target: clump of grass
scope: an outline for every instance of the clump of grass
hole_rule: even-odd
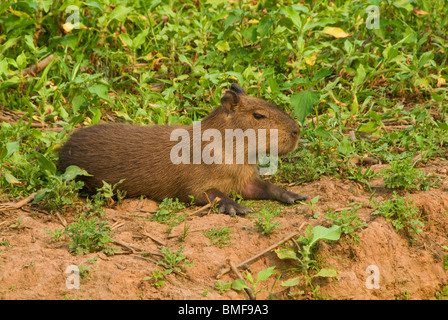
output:
[[[386,218],[386,220],[390,221],[394,227],[398,232],[404,232],[414,241],[416,240],[416,236],[421,232],[424,227],[424,224],[421,220],[421,211],[414,203],[409,196],[405,198],[401,197],[395,191],[392,198],[383,202],[373,202],[377,209],[371,214],[380,215]]]
[[[224,227],[218,228],[213,227],[209,230],[204,232],[204,235],[211,240],[211,244],[215,246],[217,246],[221,248],[224,247],[232,245],[230,239],[232,238],[231,233],[232,232],[231,228],[227,227]]]

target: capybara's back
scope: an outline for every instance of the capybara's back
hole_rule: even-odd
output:
[[[63,146],[59,153],[59,169],[63,172],[69,165],[75,165],[87,171],[91,176],[82,178],[88,190],[94,192],[103,185],[103,180],[113,185],[124,179],[118,188],[127,192],[127,196],[149,195],[156,200],[162,200],[168,193],[176,194],[176,185],[181,187],[181,183],[173,184],[172,182],[177,180],[175,166],[170,166],[170,149],[174,143],[170,141],[170,134],[173,128],[168,126],[143,126],[119,124],[100,124],[77,130]],[[171,190],[164,190],[169,185]]]

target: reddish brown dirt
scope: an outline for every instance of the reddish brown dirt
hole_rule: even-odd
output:
[[[186,277],[170,274],[161,288],[155,288],[151,281],[142,279],[152,274],[156,267],[154,263],[129,254],[107,256],[101,252],[79,256],[71,254],[68,249],[68,239],[53,243],[49,234],[45,230],[61,229],[62,225],[56,216],[41,213],[32,215],[27,211],[19,210],[0,213],[0,242],[10,244],[0,246],[0,299],[222,299],[247,299],[246,293],[227,290],[222,294],[213,288],[217,282],[216,275],[228,266],[228,260],[238,263],[277,242],[292,232],[298,231],[303,235],[308,224],[330,226],[330,221],[322,217],[328,208],[339,209],[346,207],[352,202],[362,202],[367,205],[358,210],[361,219],[367,223],[368,227],[359,232],[359,244],[354,243],[347,234],[337,241],[319,243],[320,265],[335,268],[338,274],[337,278],[315,278],[312,285],[320,287],[317,297],[328,297],[334,299],[430,299],[448,283],[448,270],[444,270],[444,257],[448,252],[441,246],[448,246],[448,181],[443,182],[439,188],[410,193],[415,203],[422,211],[425,226],[415,243],[410,243],[406,236],[399,233],[384,218],[371,215],[373,209],[368,206],[371,194],[353,182],[329,177],[322,178],[302,186],[291,187],[293,191],[313,197],[319,195],[320,199],[313,211],[306,205],[287,206],[278,220],[282,225],[269,236],[262,235],[254,226],[253,214],[246,217],[232,217],[221,214],[210,214],[192,217],[187,220],[191,230],[223,226],[229,226],[232,230],[232,245],[224,248],[214,247],[201,231],[190,232],[184,242],[168,237],[166,225],[144,219],[157,209],[157,204],[149,200],[126,199],[119,207],[107,210],[106,220],[112,223],[119,222],[124,224],[114,230],[113,238],[131,246],[136,250],[159,252],[160,246],[142,233],[150,234],[174,250],[184,245],[183,252],[194,265],[185,269]],[[257,294],[257,299],[266,299],[271,291],[273,299],[312,298],[310,290],[301,283],[297,287],[285,288],[275,284],[272,277],[266,282],[268,289]],[[276,270],[285,270],[295,266],[292,262],[280,260],[272,250],[250,264],[252,274],[271,266],[276,266]],[[87,279],[82,279],[80,289],[67,289],[66,280],[70,275],[64,272],[68,266],[81,264],[90,269]],[[377,265],[379,272],[379,289],[367,289],[366,282],[369,276],[365,269],[370,265]],[[425,166],[422,170],[437,174],[442,178],[446,178],[447,161],[437,160]],[[381,180],[372,181],[372,188],[375,192],[374,199],[381,200],[389,199],[392,193],[381,186]],[[231,272],[220,277],[222,281],[234,281],[235,275]],[[173,228],[170,235],[183,233],[182,224]],[[281,281],[297,276],[290,272],[284,272]],[[18,228],[10,227],[20,219],[22,225]],[[313,213],[317,211],[322,213],[316,220]],[[97,261],[93,265],[87,261],[96,257]],[[71,223],[74,217],[66,216],[67,223]],[[378,165],[371,167],[376,170],[383,166]],[[299,294],[304,289],[306,294]]]

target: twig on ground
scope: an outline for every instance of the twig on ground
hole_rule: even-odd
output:
[[[299,232],[302,228],[304,226],[305,222],[303,222],[297,231],[290,234],[278,242],[265,249],[253,256],[237,264],[236,267],[238,268],[250,263],[266,253],[274,249],[285,242],[289,241],[289,240],[295,236],[297,236]],[[229,272],[231,268],[228,268],[224,270],[219,274],[217,276],[218,279],[223,275]]]
[[[13,202],[0,204],[0,211],[2,211],[13,210],[18,209],[32,201],[35,197],[37,193],[34,193],[32,194],[26,198],[20,201],[15,203]]]
[[[141,234],[151,239],[155,242],[159,244],[159,245],[166,246],[166,244],[161,240],[149,234],[145,233],[142,232]]]

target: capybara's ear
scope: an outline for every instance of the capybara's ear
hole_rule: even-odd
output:
[[[234,112],[240,100],[238,94],[232,90],[227,90],[224,95],[221,99],[221,105],[229,112]]]
[[[231,90],[239,94],[245,94],[245,92],[243,88],[237,84],[236,83],[232,83],[230,89]]]

